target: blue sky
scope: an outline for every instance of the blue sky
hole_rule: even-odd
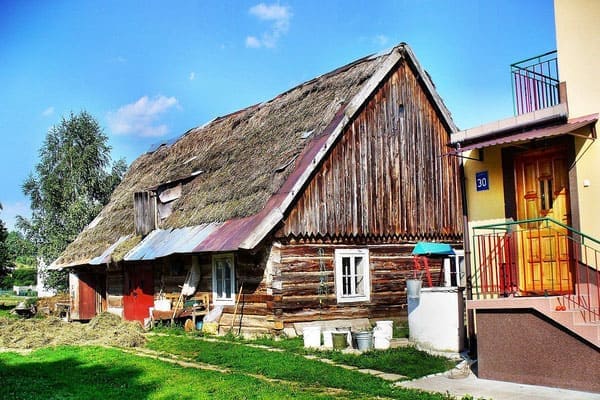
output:
[[[39,150],[49,128],[71,112],[87,111],[97,118],[109,138],[113,159],[125,157],[129,164],[154,143],[177,136],[216,117],[268,99],[298,84],[369,54],[378,52],[405,41],[412,47],[421,64],[431,75],[438,90],[460,128],[467,128],[512,115],[512,99],[509,70],[510,63],[555,49],[553,0],[490,0],[470,1],[430,0],[354,1],[350,0],[230,1],[30,1],[0,1],[0,170],[1,178],[0,201],[4,207],[0,217],[12,229],[16,214],[28,216],[28,202],[20,187],[36,164]]]

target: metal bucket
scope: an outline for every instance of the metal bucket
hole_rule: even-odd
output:
[[[372,346],[372,334],[369,332],[357,332],[353,334],[356,342],[356,346],[358,350],[365,351],[370,350]]]
[[[406,281],[407,293],[407,297],[415,299],[420,297],[421,286],[422,282],[421,280],[411,279]]]

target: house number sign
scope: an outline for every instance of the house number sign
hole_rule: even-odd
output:
[[[476,173],[476,190],[478,191],[489,190],[489,184],[488,171],[482,171]]]

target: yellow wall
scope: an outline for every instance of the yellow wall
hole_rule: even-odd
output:
[[[486,148],[483,152],[483,161],[478,161],[465,158],[464,160],[465,181],[468,209],[469,230],[468,235],[469,244],[473,247],[471,253],[471,264],[474,276],[479,265],[475,258],[478,252],[473,250],[478,247],[474,240],[475,234],[483,234],[488,232],[481,230],[473,230],[474,227],[496,224],[506,223],[504,201],[504,193],[502,169],[501,150],[499,147]],[[482,171],[488,171],[489,183],[489,190],[479,191],[476,190],[476,173]],[[463,156],[478,158],[478,150],[474,150],[469,153],[464,153]]]
[[[600,112],[600,0],[554,0],[559,72],[559,79],[567,83],[567,93],[570,118],[577,117]],[[580,230],[587,234],[600,239],[600,213],[598,206],[600,199],[600,138],[595,141],[576,139],[577,158],[576,165],[578,202],[579,206],[579,223],[572,221]],[[596,124],[596,130],[600,134],[600,124]],[[584,186],[584,181],[589,181],[589,186]]]
[[[495,147],[483,150],[483,161],[465,159],[464,165],[465,171],[465,180],[468,208],[468,214],[470,223],[478,224],[482,221],[495,220],[505,218],[504,195],[501,154],[500,148]],[[475,178],[476,173],[482,171],[488,171],[489,183],[489,190],[477,191]],[[475,150],[463,156],[478,158],[478,150]]]

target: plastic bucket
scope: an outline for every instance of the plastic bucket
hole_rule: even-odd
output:
[[[321,330],[320,326],[308,326],[303,329],[304,347],[310,347],[317,348],[321,346]]]
[[[419,298],[420,296],[421,287],[422,281],[420,280],[411,279],[406,281],[407,293],[407,297],[410,298]]]
[[[324,331],[323,332],[323,346],[327,348],[333,348],[332,333],[334,331],[328,330]]]
[[[383,334],[390,339],[392,338],[393,334],[393,321],[389,320],[381,320],[383,321],[378,321],[376,322],[376,326],[378,329]]]
[[[353,335],[356,341],[356,346],[358,350],[365,351],[371,349],[372,345],[372,334],[369,332],[357,332],[353,334]]]
[[[332,335],[333,349],[344,349],[348,346],[347,339],[348,333],[346,332],[332,332]]]
[[[374,335],[374,341],[373,339],[374,344],[374,348],[378,350],[385,350],[389,348],[390,346],[390,339],[382,335]]]
[[[196,330],[202,331],[200,330],[202,330],[203,322],[204,321],[196,321]]]

